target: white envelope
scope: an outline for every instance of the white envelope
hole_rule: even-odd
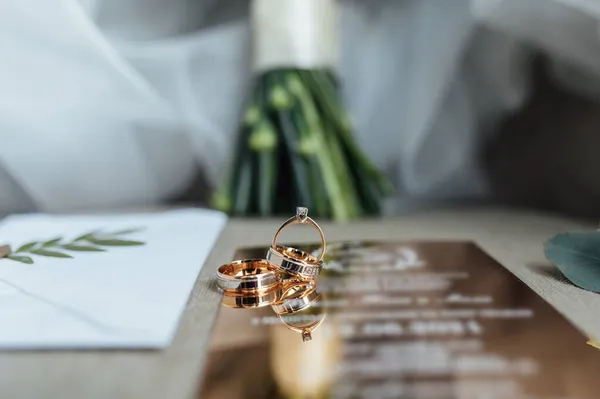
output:
[[[46,241],[61,236],[65,242],[90,231],[101,230],[97,235],[140,227],[139,231],[121,235],[118,239],[145,242],[142,246],[101,246],[106,252],[59,251],[74,256],[69,259],[32,255],[33,264],[27,264],[9,259],[0,259],[0,349],[82,348],[162,348],[170,343],[196,278],[227,220],[223,213],[207,210],[189,209],[161,213],[108,216],[51,216],[43,214],[12,216],[0,223],[0,244],[9,243],[14,251],[23,244],[32,241]]]

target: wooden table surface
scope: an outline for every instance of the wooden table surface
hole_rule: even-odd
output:
[[[244,246],[268,245],[275,230],[283,220],[230,220],[203,268],[192,292],[173,343],[167,349],[159,351],[56,351],[0,352],[0,398],[117,399],[166,399],[193,398],[196,392],[220,297],[214,289],[212,277],[219,265],[231,260],[236,248]],[[365,239],[386,240],[419,239],[465,239],[474,241],[554,306],[585,334],[600,337],[600,295],[584,291],[570,284],[544,260],[542,243],[556,233],[568,230],[593,229],[594,226],[566,219],[513,211],[476,209],[478,210],[444,210],[409,214],[395,218],[341,224],[321,223],[328,241]],[[318,242],[318,236],[312,229],[299,227],[286,230],[281,242]]]

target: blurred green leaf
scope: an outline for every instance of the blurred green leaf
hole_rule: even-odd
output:
[[[211,204],[214,208],[223,212],[230,213],[232,209],[233,203],[231,196],[227,195],[226,191],[227,187],[223,185],[220,189],[214,192],[211,198]]]
[[[88,241],[94,244],[102,246],[140,246],[145,244],[144,242],[138,241],[126,240],[106,238],[99,238],[93,237],[88,239]]]
[[[245,114],[244,115],[244,123],[250,126],[254,125],[255,124],[260,120],[261,116],[260,108],[254,105],[247,107]]]
[[[94,234],[98,233],[97,229],[93,231],[89,232],[79,236],[73,239],[73,241],[84,241],[94,236]]]
[[[15,251],[16,253],[21,252],[27,252],[34,248],[34,247],[40,243],[36,242],[29,242],[31,243],[27,243],[21,246]]]
[[[62,237],[59,237],[43,242],[42,246],[53,246],[57,244],[61,241]]]
[[[63,258],[72,258],[72,256],[71,255],[60,252],[43,249],[38,249],[30,251],[30,253],[37,255],[50,257]]]
[[[564,275],[568,279],[576,285],[584,289],[595,292],[600,292],[600,232],[575,232],[559,234],[545,243],[545,252],[546,258],[556,266]]]
[[[61,246],[63,249],[71,251],[90,252],[102,252],[106,251],[104,249],[92,246],[81,245],[75,244],[66,244]]]
[[[293,98],[289,92],[285,89],[283,85],[278,84],[274,86],[271,90],[270,95],[270,101],[273,107],[278,110],[285,110],[290,109],[293,105]]]
[[[27,256],[21,256],[12,254],[14,255],[8,255],[7,259],[11,259],[11,260],[27,264],[34,264],[33,259]]]
[[[277,135],[271,123],[269,122],[261,122],[252,132],[249,138],[249,146],[252,150],[261,152],[259,151],[272,150],[277,144]]]

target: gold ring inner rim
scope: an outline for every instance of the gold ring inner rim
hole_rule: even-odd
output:
[[[249,260],[242,260],[234,261],[219,267],[218,272],[221,276],[230,279],[246,280],[245,279],[253,280],[259,277],[264,277],[270,274],[275,276],[275,269],[270,263],[262,259],[253,259]]]

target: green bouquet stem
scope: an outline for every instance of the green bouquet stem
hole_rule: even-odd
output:
[[[353,135],[350,119],[342,103],[335,75],[328,69],[279,69],[265,72],[257,79],[251,102],[247,106],[236,146],[231,169],[223,183],[215,193],[212,201],[214,207],[232,215],[241,216],[288,214],[297,206],[307,206],[314,217],[327,218],[342,221],[380,214],[383,200],[393,192],[393,186],[380,172],[360,148]]]

